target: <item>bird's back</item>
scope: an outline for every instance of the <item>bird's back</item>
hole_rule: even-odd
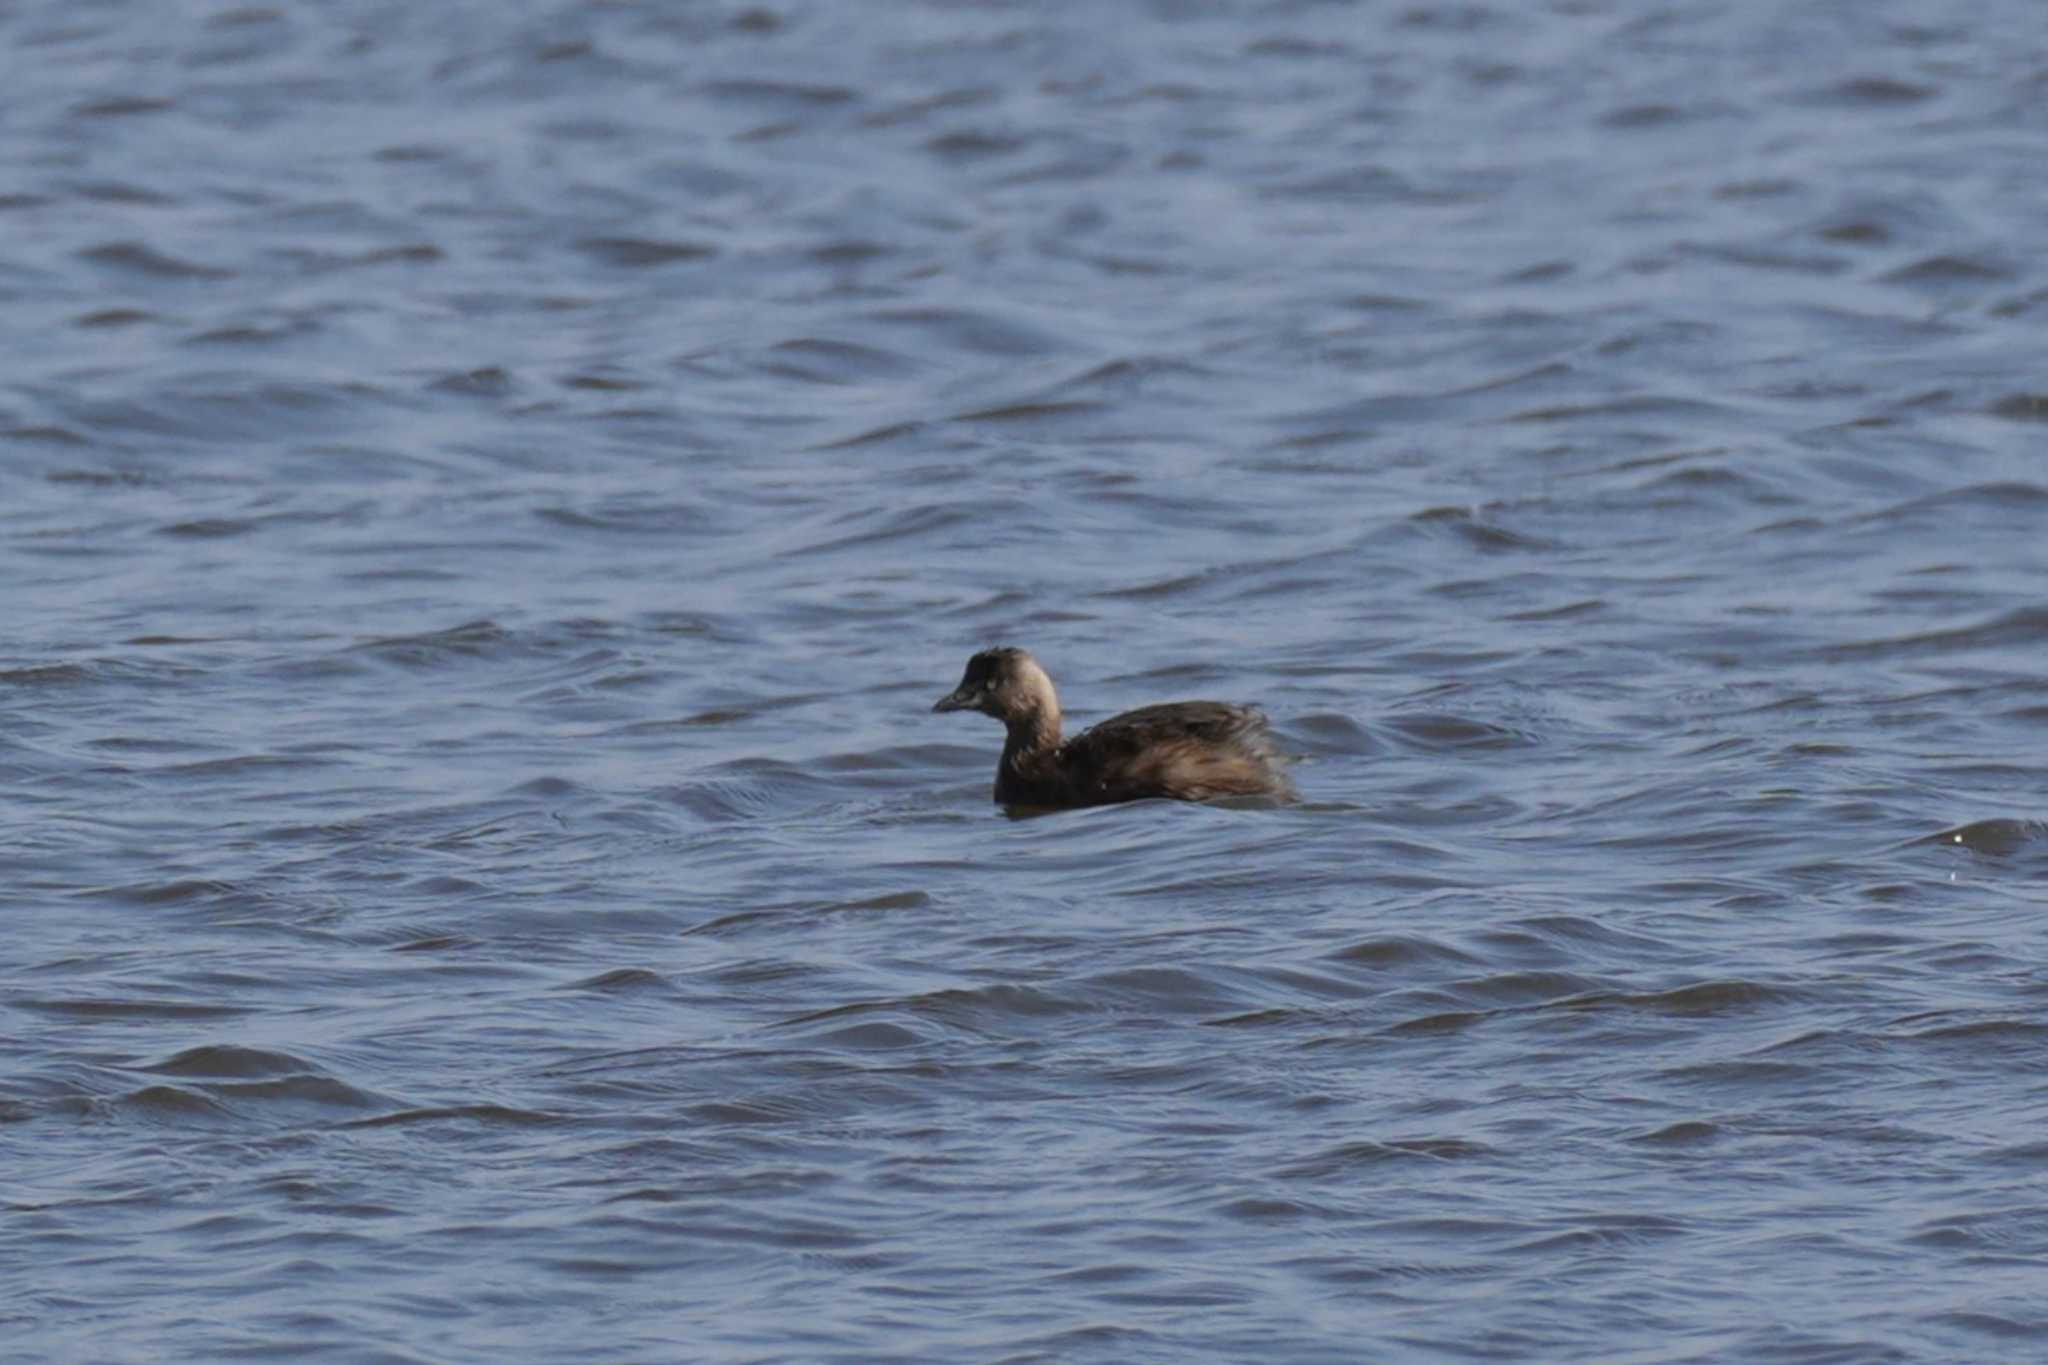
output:
[[[1291,795],[1263,713],[1257,707],[1206,701],[1155,704],[1113,716],[1067,742],[1061,750],[1060,765],[1082,799],[1109,803],[1155,796],[1194,801],[1232,795]]]

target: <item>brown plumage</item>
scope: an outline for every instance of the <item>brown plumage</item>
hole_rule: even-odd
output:
[[[970,658],[959,687],[934,705],[933,711],[977,710],[1004,722],[1008,734],[997,772],[993,799],[1003,805],[1049,807],[1088,806],[1156,797],[1195,801],[1234,795],[1292,796],[1262,713],[1255,707],[1208,701],[1190,701],[1152,705],[1117,715],[1063,742],[1058,698],[1049,675],[1026,650],[1005,647],[983,651]]]

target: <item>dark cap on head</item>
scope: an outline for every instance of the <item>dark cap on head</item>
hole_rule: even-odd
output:
[[[1028,705],[1057,705],[1052,699],[1050,681],[1029,652],[1017,647],[993,647],[972,655],[955,690],[935,703],[933,711],[978,710],[1001,719]]]

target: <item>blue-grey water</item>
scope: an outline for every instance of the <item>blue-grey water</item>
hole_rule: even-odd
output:
[[[2036,0],[982,3],[27,0],[0,13],[0,1358],[23,1361],[1928,1361],[2038,1359],[2048,1318],[2048,528],[2048,35]],[[1147,803],[1008,821],[989,800],[998,727],[927,708],[993,642],[1037,651],[1078,723],[1177,696],[1262,702],[1291,753],[1303,801],[1277,810]]]

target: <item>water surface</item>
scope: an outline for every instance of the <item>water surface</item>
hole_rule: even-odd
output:
[[[0,13],[0,912],[0,1312],[11,1360],[2028,1360],[2048,1323],[2048,976],[2048,592],[2040,16],[2029,4],[1421,4],[227,4],[117,0]],[[979,717],[928,714],[974,648],[1034,648],[1078,723],[1175,696],[1261,701],[1295,754],[1303,802],[1277,811],[1144,803],[1008,822],[987,799],[1000,734]]]

